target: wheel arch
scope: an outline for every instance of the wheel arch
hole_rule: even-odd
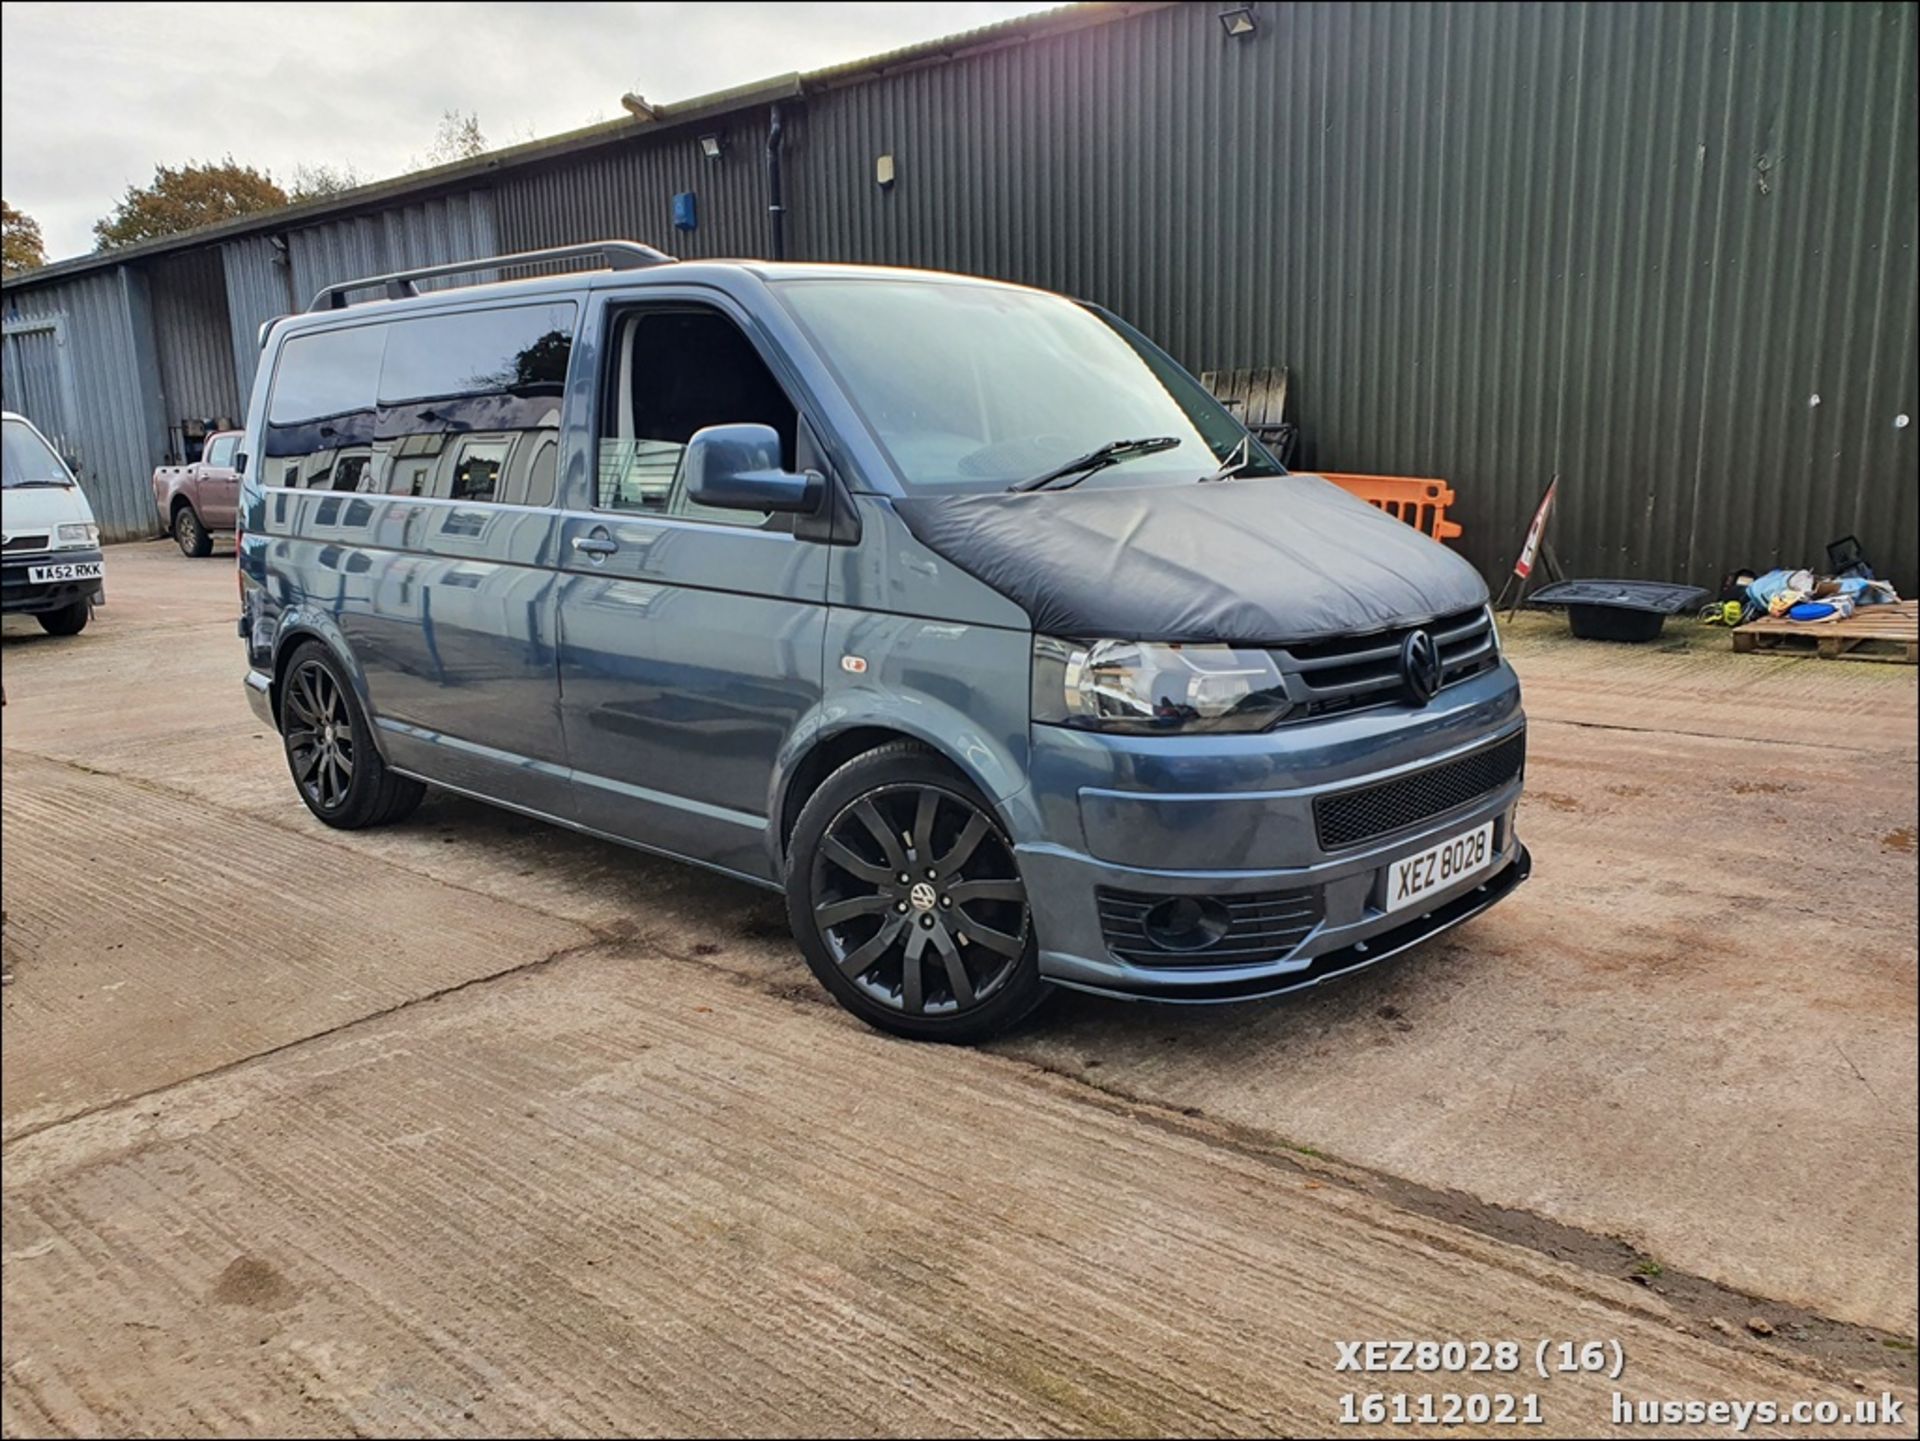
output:
[[[910,742],[921,746],[980,791],[1012,835],[1020,834],[1009,804],[1026,790],[1024,764],[1003,746],[987,738],[960,714],[936,717],[942,724],[930,724],[925,717],[902,715],[884,704],[863,712],[838,705],[833,719],[820,718],[813,726],[798,730],[776,764],[770,795],[768,840],[777,877],[785,874],[787,854],[794,826],[805,804],[832,773],[859,756],[894,742]]]
[[[272,661],[269,700],[276,726],[280,726],[283,682],[292,658],[304,642],[313,641],[323,646],[346,674],[362,713],[367,717],[372,743],[384,762],[387,758],[377,715],[371,701],[364,672],[344,638],[326,618],[296,611],[287,614],[275,639]]]

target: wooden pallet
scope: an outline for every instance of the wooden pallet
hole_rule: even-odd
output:
[[[1738,627],[1731,633],[1735,652],[1750,653],[1765,650],[1794,650],[1815,653],[1820,657],[1900,662],[1920,665],[1920,602],[1906,601],[1859,608],[1851,618],[1840,621],[1802,623],[1769,617]]]

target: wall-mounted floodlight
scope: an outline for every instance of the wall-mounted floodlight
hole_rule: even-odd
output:
[[[720,158],[725,148],[725,136],[721,133],[716,132],[699,135],[698,142],[702,155],[709,160],[716,160]]]
[[[1225,33],[1229,38],[1244,39],[1256,33],[1257,26],[1251,4],[1243,4],[1221,10],[1218,17]]]

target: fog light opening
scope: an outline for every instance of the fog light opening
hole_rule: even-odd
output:
[[[1218,942],[1230,928],[1231,918],[1225,906],[1213,898],[1181,896],[1166,899],[1153,906],[1143,918],[1144,933],[1159,948],[1170,951],[1187,952],[1201,950]]]

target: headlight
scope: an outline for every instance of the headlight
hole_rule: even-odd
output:
[[[1109,640],[1075,641],[1036,636],[1033,657],[1033,712],[1036,721],[1083,728],[1143,734],[1262,731],[1282,719],[1291,707],[1279,669],[1267,651],[1223,646]]]
[[[91,547],[97,545],[99,532],[96,523],[64,523],[57,526],[56,548]]]

